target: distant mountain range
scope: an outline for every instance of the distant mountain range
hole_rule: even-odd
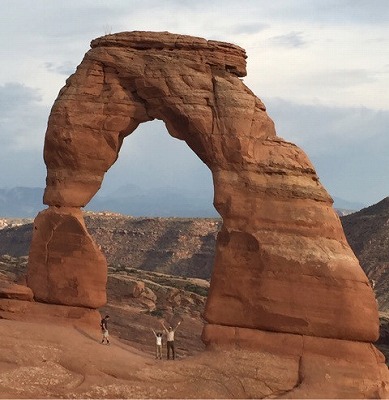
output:
[[[358,202],[348,201],[337,197],[333,197],[334,203],[334,207],[338,210],[344,210],[351,211],[353,212],[358,211],[366,207],[368,205]]]
[[[166,217],[220,217],[213,206],[212,192],[202,192],[185,189],[168,187],[161,187],[145,189],[133,184],[128,184],[112,192],[105,194],[98,192],[85,209],[89,211],[110,211],[133,216]]]
[[[107,211],[116,212],[126,215],[156,217],[199,217],[214,218],[219,216],[212,204],[212,188],[208,191],[198,191],[187,189],[167,187],[162,187],[145,189],[133,184],[127,184],[111,192],[104,191],[98,192],[85,209],[89,211]],[[45,208],[42,201],[44,189],[33,187],[15,187],[13,188],[0,188],[0,218],[34,218],[38,212]],[[360,203],[347,201],[334,196],[334,206],[342,216],[358,210],[366,206]]]

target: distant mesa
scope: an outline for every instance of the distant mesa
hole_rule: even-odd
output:
[[[277,137],[273,121],[267,115],[265,106],[239,78],[246,76],[246,52],[241,48],[231,44],[164,32],[124,32],[95,39],[75,73],[69,77],[52,107],[45,139],[44,154],[47,172],[44,202],[49,207],[36,217],[30,252],[27,279],[37,301],[73,306],[96,308],[106,303],[107,264],[103,255],[87,231],[80,209],[90,201],[99,189],[105,173],[118,158],[121,144],[142,123],[155,119],[164,121],[170,135],[183,140],[211,170],[214,184],[214,206],[224,221],[216,241],[216,257],[204,317],[207,322],[203,332],[203,340],[209,346],[217,345],[229,348],[251,348],[259,351],[289,353],[303,382],[295,387],[295,397],[306,397],[314,387],[325,385],[328,395],[332,389],[326,381],[327,372],[336,382],[337,393],[351,397],[388,395],[389,375],[382,356],[371,350],[371,343],[378,338],[378,313],[375,298],[367,278],[348,244],[331,198],[321,184],[312,165],[304,152],[295,145]]]

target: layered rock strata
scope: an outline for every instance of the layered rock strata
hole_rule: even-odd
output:
[[[204,315],[212,332],[212,326],[233,327],[343,340],[370,342],[378,339],[378,316],[376,302],[368,281],[346,240],[339,219],[332,206],[332,200],[321,184],[312,165],[303,151],[293,144],[279,138],[262,102],[246,87],[241,78],[246,74],[245,51],[238,46],[170,33],[126,32],[102,37],[92,41],[91,48],[59,94],[51,110],[45,141],[44,156],[47,167],[47,185],[43,201],[50,207],[37,216],[31,248],[28,283],[37,298],[41,301],[98,308],[104,301],[106,267],[103,258],[86,231],[79,213],[99,189],[105,173],[117,159],[123,141],[142,123],[155,119],[163,120],[170,135],[184,141],[212,171],[214,184],[214,204],[223,219],[223,225],[217,239],[216,256],[210,291]]]
[[[80,208],[56,207],[51,207],[43,211],[35,218],[31,245],[29,255],[27,279],[27,284],[33,291],[36,300],[49,303],[95,308],[99,307],[106,303],[107,264],[104,256],[87,231],[84,222],[83,216]]]

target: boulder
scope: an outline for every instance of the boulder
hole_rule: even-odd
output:
[[[27,278],[27,284],[33,290],[35,300],[55,304],[93,308],[102,307],[106,302],[107,265],[105,258],[87,231],[84,222],[82,213],[79,209],[62,207],[51,207],[39,213],[34,222],[33,235],[33,244],[30,249]]]
[[[23,300],[28,301],[32,301],[33,299],[33,293],[31,289],[29,287],[14,283],[2,281],[0,281],[0,298],[11,299]]]
[[[26,301],[15,299],[10,299],[0,298],[0,317],[9,320],[19,320],[35,322],[38,321],[43,321],[55,324],[75,325],[84,324],[92,326],[96,329],[100,329],[100,323],[101,317],[99,311],[90,308],[48,304],[36,302]]]

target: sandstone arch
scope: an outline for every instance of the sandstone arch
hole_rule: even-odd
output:
[[[249,341],[251,333],[256,330],[372,342],[378,337],[378,316],[374,296],[367,279],[347,243],[339,219],[332,207],[332,200],[320,183],[313,167],[302,150],[278,137],[263,104],[239,79],[246,75],[245,51],[235,45],[168,33],[128,32],[104,36],[92,41],[91,48],[59,94],[51,111],[45,141],[44,158],[48,169],[44,202],[49,207],[37,215],[29,260],[28,283],[38,301],[97,308],[105,303],[106,264],[103,256],[86,231],[80,208],[87,204],[100,187],[104,174],[117,159],[123,139],[134,131],[139,124],[156,118],[164,121],[170,134],[185,141],[212,172],[215,191],[214,204],[223,219],[223,227],[218,237],[215,264],[205,317],[208,322],[203,334],[205,342],[217,342],[226,335],[231,342]]]

